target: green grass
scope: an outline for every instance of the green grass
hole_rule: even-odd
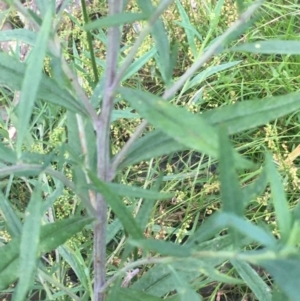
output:
[[[149,225],[146,233],[147,237],[157,238],[181,243],[214,212],[220,207],[220,195],[218,174],[215,170],[216,162],[193,151],[189,151],[158,158],[129,167],[117,175],[118,182],[148,188],[154,187],[159,180],[161,190],[168,192],[176,192],[174,198],[157,202],[152,211]],[[262,55],[231,53],[223,53],[214,57],[205,67],[215,66],[232,61],[243,60],[240,64],[230,69],[216,73],[192,88],[180,94],[173,102],[194,112],[203,112],[210,109],[246,100],[279,95],[299,90],[300,82],[300,60],[299,56],[275,55]],[[234,135],[232,139],[233,143],[244,155],[258,163],[262,162],[264,150],[270,150],[279,166],[290,208],[294,208],[298,201],[297,188],[299,184],[299,158],[290,164],[284,163],[286,156],[300,144],[299,134],[300,116],[298,112],[292,115],[278,120],[266,126]],[[204,1],[198,11],[193,11],[188,1],[180,1],[189,16],[189,21],[202,39],[195,39],[194,44],[190,45],[183,29],[173,26],[179,22],[184,24],[174,3],[164,16],[171,40],[179,42],[179,58],[175,70],[175,77],[179,77],[194,60],[192,49],[203,49],[227,28],[233,17],[225,13],[226,9],[220,10],[219,21],[210,23],[212,14],[216,14],[216,8],[212,1]],[[239,41],[253,41],[269,39],[298,39],[300,24],[297,20],[298,6],[291,1],[278,1],[264,3],[261,18],[241,37]],[[33,144],[24,147],[30,152],[47,153],[54,150],[59,153],[59,148],[66,140],[66,116],[64,111],[54,106],[38,103],[33,113],[30,135]],[[77,279],[71,280],[69,273],[70,263],[58,252],[46,254],[44,259],[52,279],[42,283],[43,276],[37,279],[34,291],[51,291],[54,300],[72,300],[71,293],[79,292],[83,298],[86,289]],[[198,287],[200,292],[209,291],[204,296],[206,301],[221,300],[257,300],[245,285],[227,285],[216,283],[207,283],[207,287]],[[17,179],[12,176],[1,181],[1,187],[5,187],[4,192],[10,199],[18,215],[23,216],[24,208],[30,199],[31,179]],[[158,70],[153,68],[153,60],[148,63],[133,77],[126,81],[125,85],[160,94],[162,90],[162,80]],[[65,190],[64,194],[55,202],[47,214],[48,220],[57,220],[69,215],[79,216],[84,212],[82,205],[70,190]],[[274,223],[274,212],[268,201],[269,193],[265,192],[263,196],[250,203],[245,216],[257,223],[266,222],[277,233]],[[92,266],[92,230],[86,230],[73,238],[68,245],[73,251],[72,255],[77,260],[82,259],[88,270]],[[77,68],[85,71],[79,73],[87,87],[87,91],[91,91],[91,68],[86,50],[85,37],[73,29],[63,29],[73,31],[73,40],[78,52]],[[112,128],[112,152],[116,153],[129,138],[140,121],[123,118],[114,121]],[[119,227],[108,246],[108,275],[113,275],[121,260],[124,249],[125,232]],[[14,119],[12,96],[7,91],[1,90],[1,103],[10,113],[9,118]],[[43,188],[44,194],[51,194],[55,185],[49,178],[43,177]],[[137,214],[140,207],[140,200],[127,197],[124,201]],[[1,126],[2,139],[6,139],[11,124],[3,119]],[[253,179],[253,174],[244,172],[239,174],[240,181],[246,185]],[[0,214],[0,244],[6,241],[5,226]],[[103,46],[100,42],[95,50],[99,60],[103,60]],[[151,48],[151,42],[146,40],[140,51],[140,56]],[[227,275],[235,275],[234,269],[227,266],[219,268]],[[131,28],[126,37],[128,43],[134,39],[134,32]],[[114,107],[120,110],[127,109],[126,103],[119,103]],[[192,105],[189,100],[199,92],[200,97]],[[224,1],[224,7],[235,10],[230,1]],[[64,166],[67,174],[72,177],[68,162]],[[109,223],[114,224],[114,214],[110,211]],[[91,287],[91,273],[87,272],[87,282]],[[260,274],[267,279],[267,275],[261,269]],[[6,292],[0,292],[0,300],[4,296]],[[99,72],[103,73],[103,68],[99,65]],[[200,284],[194,283],[195,289]],[[14,144],[13,140],[7,142]]]

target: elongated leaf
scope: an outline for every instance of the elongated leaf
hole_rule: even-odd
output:
[[[254,182],[242,188],[242,195],[243,193],[242,201],[245,207],[251,200],[253,200],[258,196],[262,194],[266,187],[268,183],[267,172],[266,168],[263,168],[258,177]]]
[[[194,149],[200,152],[203,152],[216,158],[218,154],[217,130],[213,127],[200,116],[195,115],[182,108],[176,107],[162,100],[158,97],[149,93],[126,88],[120,88],[119,90],[125,99],[144,117],[150,122],[180,143],[184,144],[188,148]],[[249,162],[241,157],[237,154],[235,154],[238,166],[249,166]]]
[[[22,84],[21,95],[20,101],[17,108],[18,113],[17,132],[18,132],[17,139],[17,149],[20,154],[21,148],[28,129],[30,119],[33,109],[42,76],[44,60],[46,54],[46,50],[50,33],[52,20],[52,14],[50,9],[45,16],[43,23],[38,34],[36,42],[31,52],[31,58],[25,72],[24,80]]]
[[[7,287],[17,279],[19,266],[20,237],[14,239],[2,247],[0,249],[0,259],[1,257],[0,264],[0,290],[6,289]]]
[[[203,242],[208,239],[211,238],[223,229],[229,227],[233,227],[235,230],[244,235],[249,239],[253,241],[258,242],[263,245],[270,247],[275,246],[276,242],[275,238],[273,237],[271,233],[253,224],[245,218],[239,217],[229,213],[220,212],[214,214],[203,223],[195,232],[190,238],[188,242],[188,245],[192,244],[196,245]],[[239,243],[243,243],[241,239]]]
[[[196,30],[192,24],[190,23],[190,19],[184,8],[179,0],[176,0],[176,5],[178,9],[183,25],[182,27],[184,28],[186,36],[188,41],[188,45],[194,57],[194,59],[196,59],[198,55],[197,47],[194,39],[195,35],[194,33]]]
[[[48,224],[42,227],[41,232],[39,249],[39,253],[45,253],[50,251],[56,248],[66,242],[67,240],[80,231],[86,226],[93,222],[95,220],[92,218],[79,218],[69,218],[65,220],[60,220],[52,224]]]
[[[94,220],[90,218],[70,218],[65,220],[61,220],[55,223],[45,225],[41,227],[40,236],[40,242],[38,250],[40,254],[45,254],[43,253],[49,252],[56,248],[70,238],[75,234],[83,229],[87,225],[91,223]],[[15,238],[6,245],[0,248],[0,290],[4,289],[17,280],[19,271],[19,267],[20,263],[19,256],[20,249],[21,237]]]
[[[272,301],[272,296],[270,288],[259,275],[248,263],[236,260],[230,260],[230,261],[238,273],[255,295],[259,301]]]
[[[181,301],[191,300],[192,301],[201,301],[203,300],[201,295],[197,294],[194,290],[192,290],[189,284],[183,276],[179,273],[171,266],[169,266],[170,269],[177,289],[176,289]]]
[[[155,48],[151,48],[151,49],[139,58],[134,61],[128,68],[125,73],[123,78],[122,79],[123,82],[132,76],[139,70],[155,55],[156,51],[156,49]]]
[[[216,66],[212,66],[208,68],[201,72],[191,79],[189,83],[185,86],[184,85],[183,92],[184,92],[193,87],[200,84],[205,80],[211,76],[217,73],[222,71],[233,67],[237,65],[243,61],[232,61],[234,62],[230,62],[223,64],[221,64]]]
[[[54,80],[50,78],[43,74],[37,95],[37,99],[38,98],[60,106],[64,107],[73,112],[79,113],[83,115],[88,115],[83,105],[70,95],[70,93],[65,89],[60,88]],[[4,52],[0,53],[0,66],[1,70],[0,75],[0,83],[4,84],[13,89],[17,90],[21,90],[22,83],[24,78],[26,68],[26,64],[22,63],[11,56]]]
[[[0,41],[18,41],[23,42],[30,45],[35,45],[37,34],[34,32],[24,28],[20,29],[6,30],[0,31]]]
[[[267,261],[263,261],[258,263],[263,267],[269,272],[277,284],[279,288],[281,288],[284,293],[292,300],[299,300],[300,288],[299,284],[300,274],[300,258],[296,259],[275,259]]]
[[[219,168],[220,172],[221,192],[221,198],[223,206],[223,211],[234,214],[238,216],[243,216],[244,206],[242,198],[242,193],[240,188],[238,178],[234,166],[233,149],[230,144],[229,139],[227,136],[226,130],[222,129],[219,133],[219,145],[220,153],[219,157],[220,159]]]
[[[156,296],[162,296],[177,289],[177,285],[175,284],[169,268],[165,265],[156,265],[141,276],[131,287],[137,290],[141,290]],[[203,283],[203,285],[208,284],[207,277],[202,275],[203,262],[197,261],[193,258],[189,259],[187,258],[184,262],[184,265],[182,261],[171,265],[177,270],[180,270],[180,275],[183,275],[185,280],[189,282],[197,278],[197,283]],[[212,240],[205,242],[193,247],[198,251],[211,251],[232,250],[232,239],[227,234],[226,236],[218,237]],[[221,264],[225,259],[215,258],[209,259],[208,257],[205,261],[206,266],[210,266],[212,268]],[[245,246],[250,241],[241,240],[241,246]]]
[[[165,199],[172,198],[173,194],[169,193],[162,193],[150,190],[147,190],[139,187],[131,186],[121,184],[111,183],[107,183],[108,187],[116,193],[117,195],[122,196],[134,197],[138,198],[153,199],[159,200],[160,199]]]
[[[83,28],[87,31],[89,31],[101,28],[108,27],[119,26],[125,24],[147,19],[148,15],[144,13],[131,13],[123,12],[125,13],[116,14],[104,17],[103,17],[85,25],[84,26]]]
[[[164,82],[168,84],[171,78],[172,72],[171,68],[170,59],[170,48],[168,35],[165,28],[163,21],[159,18],[155,23],[152,28],[151,33],[155,41],[155,44],[159,57],[157,58],[159,62],[158,66],[162,67],[160,69]],[[137,3],[141,9],[143,13],[149,16],[154,12],[154,7],[150,1],[138,0]]]
[[[9,233],[12,237],[13,238],[20,235],[21,233],[22,226],[21,222],[19,218],[16,214],[10,203],[0,190],[0,211],[6,222],[8,229]]]
[[[300,92],[296,92],[281,96],[271,97],[261,100],[254,100],[241,102],[231,105],[220,107],[206,112],[201,115],[209,124],[216,125],[221,125],[226,128],[227,128],[228,134],[235,134],[267,123],[273,120],[300,109]]]
[[[124,159],[121,163],[119,169],[129,165],[132,165],[141,161],[161,156],[162,155],[171,153],[182,150],[186,150],[187,148],[185,145],[180,143],[164,133],[160,130],[155,130],[146,134],[141,138],[136,141],[133,146],[129,151]]]
[[[19,277],[18,284],[13,297],[13,300],[17,301],[25,299],[27,292],[31,286],[34,279],[34,273],[36,269],[37,263],[41,224],[42,208],[41,183],[38,182],[32,194],[31,199],[25,212],[25,221],[23,226],[20,247]]]
[[[143,300],[148,301],[162,301],[162,299],[158,297],[144,293],[144,292],[136,290],[129,288],[120,288],[118,292],[121,297],[123,301],[139,301]]]
[[[11,163],[13,164],[17,162],[17,156],[15,152],[4,144],[5,143],[0,142],[0,161],[7,163]]]
[[[290,212],[288,203],[285,194],[283,186],[282,181],[278,172],[275,167],[272,159],[270,155],[266,155],[266,166],[268,173],[268,178],[270,182],[271,188],[272,200],[274,205],[276,216],[276,220],[277,220],[281,238],[285,241],[287,241],[289,237],[292,225],[292,213]]]
[[[137,224],[132,214],[128,209],[123,202],[118,196],[118,195],[113,192],[111,188],[96,177],[93,173],[89,172],[89,176],[92,182],[100,193],[102,194],[105,200],[112,209],[121,222],[124,228],[128,233],[130,235],[135,239],[139,239],[143,238],[143,232]]]
[[[255,43],[247,43],[237,46],[230,48],[230,51],[247,52],[255,53],[270,54],[281,54],[296,55],[300,54],[300,43],[299,41],[291,40],[269,40],[265,41],[259,41]]]
[[[131,240],[128,242],[135,246],[139,247],[146,250],[151,250],[157,252],[162,255],[168,256],[181,257],[187,257],[191,256],[192,252],[191,248],[187,247],[183,245],[179,245],[174,243],[161,240],[148,239],[146,240]]]

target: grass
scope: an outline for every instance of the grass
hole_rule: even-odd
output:
[[[117,176],[119,182],[149,188],[158,185],[164,192],[175,192],[173,199],[156,202],[145,236],[183,243],[188,235],[220,206],[219,185],[215,162],[208,158],[192,151],[186,151],[155,159],[129,167]],[[242,60],[240,64],[230,69],[216,73],[180,95],[174,102],[198,113],[217,107],[241,101],[286,93],[299,90],[300,60],[298,56],[240,54],[234,53],[225,53],[214,57],[205,67],[216,66],[224,63]],[[299,183],[299,162],[297,158],[292,162],[285,162],[286,157],[300,144],[298,136],[300,121],[299,111],[293,115],[277,120],[269,125],[236,135],[231,140],[247,157],[261,163],[265,150],[272,150],[274,159],[278,164],[283,178],[287,197],[292,209],[298,202],[297,190]],[[189,17],[189,21],[202,39],[196,37],[193,42],[188,40],[183,27],[188,25],[181,18],[178,9],[174,3],[164,17],[172,40],[179,42],[179,59],[175,69],[175,77],[181,75],[194,60],[195,51],[207,47],[211,41],[224,31],[236,15],[234,5],[225,0],[217,22],[211,17],[219,11],[213,1],[203,1],[203,6],[194,11],[188,1],[181,1],[183,7]],[[239,39],[249,41],[270,39],[298,39],[300,24],[297,20],[297,5],[290,1],[278,1],[265,3],[259,21]],[[54,106],[37,103],[32,120],[31,138],[34,143],[26,149],[31,152],[46,153],[59,148],[66,140],[66,113]],[[47,284],[37,281],[34,291],[51,290],[54,300],[72,300],[70,291],[83,296],[84,286],[70,272],[70,261],[57,252],[45,255],[52,280],[47,279]],[[256,300],[245,285],[228,285],[208,282],[206,287],[199,287],[199,292],[204,292],[205,300]],[[87,54],[85,37],[73,28],[64,28],[62,32],[70,30],[73,42],[68,51],[74,55],[70,60],[76,59],[76,67],[82,69],[79,73],[87,87],[91,83],[89,59]],[[18,180],[12,176],[1,183],[5,193],[10,199],[16,211],[22,216],[24,207],[30,196],[30,179]],[[153,67],[152,59],[135,76],[127,81],[125,85],[132,86],[160,94],[162,87],[162,81],[158,70]],[[247,209],[246,216],[257,223],[264,221],[277,233],[274,223],[274,212],[268,201],[270,197],[268,191],[251,203]],[[91,269],[92,253],[92,230],[87,230],[73,238],[68,245],[74,255],[87,269]],[[70,190],[65,190],[63,194],[48,212],[48,217],[55,220],[65,216],[82,214],[83,209]],[[141,120],[121,118],[115,121],[112,126],[112,153],[116,153],[128,139]],[[112,238],[108,246],[108,274],[112,275],[120,264],[124,248],[125,233],[119,229],[115,232],[111,225]],[[11,120],[13,120],[11,97],[7,91],[2,93],[1,105],[9,111]],[[132,198],[128,198],[123,201],[138,214],[140,201]],[[49,179],[43,178],[43,191],[48,194],[53,193],[52,183]],[[0,215],[0,243],[4,243],[7,239],[3,220]],[[10,124],[2,120],[1,125],[2,139],[6,139]],[[103,61],[103,47],[100,42],[95,49],[99,60]],[[234,269],[229,266],[221,266],[220,270],[227,275],[234,275]],[[151,42],[147,39],[140,51],[140,56],[151,48]],[[240,173],[240,180],[246,184],[253,175],[248,173]],[[129,28],[125,41],[129,44],[136,34]],[[126,103],[118,103],[115,108],[124,111],[127,107]],[[110,211],[109,224],[114,225],[114,214]],[[201,93],[194,103],[189,102],[197,93]],[[86,277],[87,285],[91,285],[91,274]],[[7,292],[0,292],[0,299],[4,296]],[[105,10],[102,5],[100,13]],[[100,65],[99,72],[104,71]],[[74,53],[75,47],[79,53]],[[67,162],[65,168],[69,168]]]

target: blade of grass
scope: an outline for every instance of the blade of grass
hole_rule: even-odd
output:
[[[50,8],[45,15],[42,25],[38,34],[36,42],[31,52],[31,57],[28,65],[26,69],[24,80],[22,85],[20,102],[19,103],[17,109],[18,114],[17,131],[18,132],[17,139],[16,149],[19,156],[20,156],[23,142],[27,133],[31,115],[38,92],[39,87],[42,77],[42,73],[44,61],[45,56],[51,29],[52,21],[52,13]]]

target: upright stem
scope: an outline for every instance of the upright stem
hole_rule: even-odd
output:
[[[114,100],[114,93],[113,82],[114,84],[116,74],[121,34],[119,27],[113,27],[108,30],[108,38],[106,64],[105,81],[104,95],[102,104],[102,108],[100,116],[96,123],[95,129],[97,136],[97,170],[99,178],[104,181],[108,180],[108,171],[110,167],[110,123]],[[102,195],[98,193],[96,199],[97,220],[95,224],[94,231],[94,301],[104,301],[104,294],[101,290],[106,281],[106,235],[107,213],[107,205]],[[108,2],[110,15],[121,13],[123,6],[123,0],[109,0]]]

